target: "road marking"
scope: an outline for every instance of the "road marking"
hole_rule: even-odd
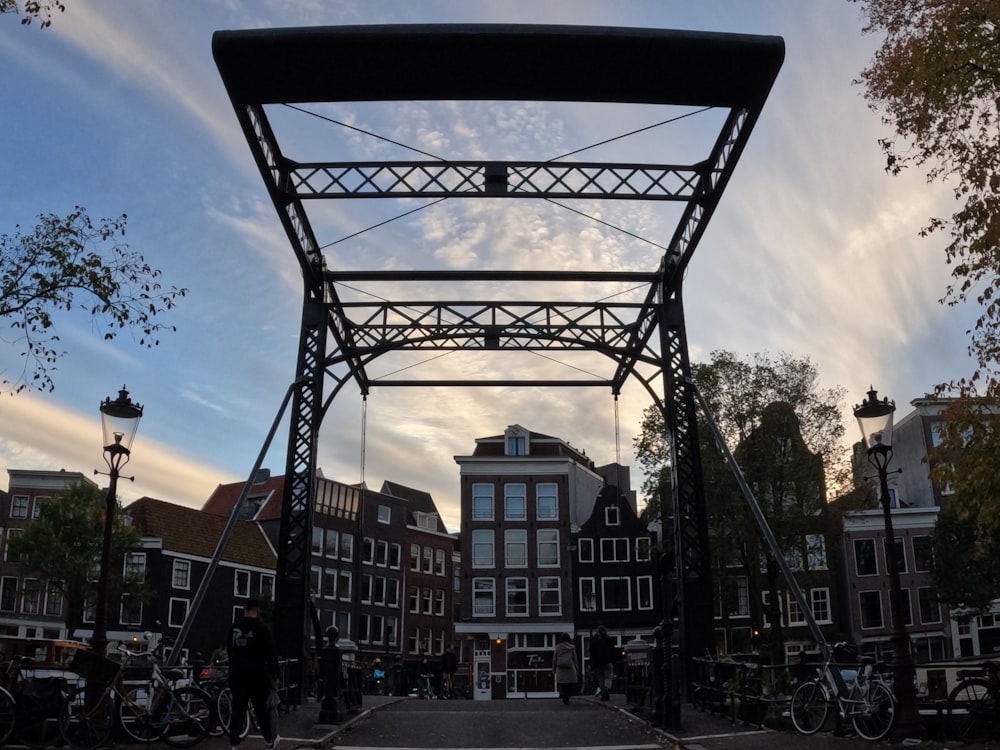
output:
[[[705,735],[686,737],[677,737],[678,740],[685,743],[691,741],[746,736],[762,734],[771,734],[772,730],[765,729],[763,730],[747,731]]]

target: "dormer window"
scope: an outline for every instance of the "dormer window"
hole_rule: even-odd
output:
[[[528,431],[518,425],[508,427],[505,433],[505,454],[509,456],[524,456],[528,455]]]

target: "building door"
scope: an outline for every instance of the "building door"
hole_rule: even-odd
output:
[[[489,655],[485,657],[477,657],[474,664],[474,689],[473,694],[475,700],[491,700],[491,667]]]

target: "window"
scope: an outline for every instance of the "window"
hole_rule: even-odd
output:
[[[373,580],[373,588],[372,599],[375,604],[381,606],[385,606],[386,602],[386,580],[384,576],[376,576]]]
[[[618,506],[607,506],[605,509],[605,524],[608,526],[616,526],[620,525],[620,514]]]
[[[22,613],[27,614],[39,614],[41,595],[41,588],[37,579],[26,578],[23,585],[21,607]]]
[[[472,564],[473,568],[482,567],[490,568],[494,567],[494,538],[492,530],[484,529],[474,529],[472,532]]]
[[[377,522],[384,524],[389,524],[391,521],[391,507],[387,505],[379,505],[377,512]]]
[[[372,603],[372,577],[368,574],[362,574],[360,581],[360,599],[363,604],[368,604]]]
[[[878,591],[863,591],[859,593],[859,599],[861,622],[862,629],[873,629],[883,627],[883,619],[881,599],[881,593]]]
[[[539,615],[557,615],[561,614],[561,582],[559,577],[555,576],[543,576],[538,579],[539,603]]]
[[[651,560],[652,540],[648,537],[640,537],[636,539],[636,545],[635,560],[641,562]]]
[[[174,560],[172,567],[172,587],[179,589],[190,589],[190,581],[191,563],[187,560]]]
[[[508,578],[506,581],[506,616],[524,616],[528,615],[528,596],[527,592],[528,582],[528,578]]]
[[[805,536],[806,546],[806,557],[809,570],[827,570],[827,560],[824,536],[819,534],[811,534]]]
[[[310,596],[318,596],[321,589],[321,582],[322,574],[320,566],[311,566],[309,573],[309,588]]]
[[[62,616],[63,610],[63,596],[61,592],[61,582],[57,581],[50,581],[46,589],[44,608],[44,615],[56,617]]]
[[[433,573],[433,548],[424,546],[422,550],[423,572],[429,574]]]
[[[120,617],[120,622],[124,625],[141,625],[143,607],[141,599],[137,596],[129,595],[123,595],[121,600]]]
[[[555,567],[559,566],[559,533],[557,529],[539,529],[537,532],[537,565],[540,567]]]
[[[878,569],[875,544],[875,540],[870,538],[854,539],[854,547],[856,571],[858,576],[878,575]]]
[[[35,496],[31,516],[33,520],[37,520],[40,517],[42,508],[52,497],[47,496]]]
[[[591,578],[580,578],[580,599],[579,606],[581,611],[586,612],[595,612],[597,607],[595,579]]]
[[[795,596],[790,592],[786,592],[787,611],[787,624],[792,625],[801,624],[805,622],[805,617]]]
[[[506,455],[511,456],[523,456],[527,455],[527,436],[513,435],[515,436],[507,436],[506,441]]]
[[[911,598],[909,589],[902,589],[900,599],[903,611],[903,622],[907,625],[913,625],[912,609]]]
[[[336,599],[337,595],[337,587],[338,575],[336,570],[329,569],[325,569],[322,578],[322,594],[325,599]]]
[[[918,602],[920,618],[922,624],[940,623],[942,621],[941,616],[941,610],[936,593],[932,588],[928,587],[918,588]]]
[[[145,553],[130,553],[125,557],[123,573],[125,577],[134,579],[139,578],[144,578],[146,567],[146,557]]]
[[[813,616],[817,623],[828,623],[832,622],[830,606],[830,596],[828,588],[817,588],[810,591],[810,597]]]
[[[390,544],[389,557],[389,567],[396,570],[400,569],[401,563],[401,543],[394,542]]]
[[[554,483],[541,483],[536,486],[536,520],[556,520],[558,517],[558,502],[557,485]]]
[[[269,598],[273,598],[274,586],[274,576],[270,574],[261,574],[260,579],[259,591],[262,596]]]
[[[907,568],[904,541],[901,537],[896,537],[892,546],[892,552],[894,555],[898,572],[902,574],[907,572]],[[888,544],[887,546],[886,552],[888,555]],[[887,559],[887,571],[888,569],[888,557]]]
[[[578,541],[578,551],[579,561],[582,563],[594,562],[594,540],[591,538],[580,538]]]
[[[494,486],[491,484],[473,484],[473,501],[472,516],[473,520],[493,520],[494,516]]]
[[[603,608],[606,611],[622,611],[631,609],[631,602],[630,579],[626,577],[610,577],[601,579]]]
[[[601,540],[601,562],[629,562],[628,538],[605,538]]]
[[[494,616],[496,611],[495,608],[495,581],[491,578],[474,578],[472,582],[473,584],[473,599],[472,603],[474,616]]]
[[[649,610],[653,609],[653,581],[652,576],[639,576],[636,580],[637,585],[638,609],[643,610]]]
[[[325,532],[325,545],[324,550],[327,557],[335,558],[338,556],[339,540],[339,532],[328,528]]]
[[[504,531],[505,541],[505,567],[527,567],[527,529],[507,529]]]
[[[363,564],[372,565],[374,564],[375,552],[375,542],[373,538],[365,537],[362,543],[362,560]]]
[[[414,613],[419,613],[420,607],[420,588],[415,586],[410,586],[408,590],[408,604],[409,612]]]
[[[446,576],[446,557],[445,550],[439,548],[435,548],[435,575],[440,576]]]
[[[375,555],[375,564],[379,567],[387,567],[388,563],[389,546],[388,542],[379,540],[376,544]]]
[[[189,605],[189,600],[185,599],[171,598],[169,603],[168,622],[170,627],[178,628],[182,627],[187,616]]]
[[[518,483],[504,484],[504,490],[505,520],[526,520],[527,516],[526,505],[526,485]]]
[[[399,607],[400,579],[391,578],[387,579],[386,588],[386,605],[393,608]]]
[[[10,562],[20,562],[20,557],[11,552],[11,544],[16,536],[23,533],[24,529],[22,528],[8,528],[7,533],[6,544],[4,548],[4,560]]]
[[[246,598],[250,596],[250,575],[249,571],[241,570],[234,571],[234,595],[237,597]]]
[[[914,556],[914,568],[915,572],[929,572],[933,571],[933,541],[931,536],[914,536],[912,540]]]
[[[28,509],[30,500],[28,495],[13,495],[11,499],[10,511],[9,514],[11,518],[26,519],[28,514]]]
[[[749,590],[747,576],[730,576],[723,583],[723,594],[722,605],[730,617],[749,617]]]
[[[352,574],[350,571],[338,570],[338,587],[339,597],[341,601],[350,601],[352,598]]]
[[[410,570],[416,572],[420,572],[420,560],[421,548],[419,544],[410,544]]]
[[[323,529],[315,527],[312,530],[311,553],[314,555],[318,555],[322,553],[323,549]]]
[[[434,614],[438,616],[444,616],[445,612],[445,591],[442,589],[436,589],[434,593]]]
[[[347,561],[353,561],[353,542],[354,538],[352,534],[342,533],[340,539],[340,555],[342,560]]]

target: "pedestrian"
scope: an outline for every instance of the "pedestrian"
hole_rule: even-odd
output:
[[[450,643],[441,656],[442,686],[442,697],[449,698],[454,698],[454,675],[457,669],[457,657]]]
[[[277,731],[277,724],[269,704],[272,691],[276,693],[279,683],[278,660],[270,630],[259,620],[260,602],[255,597],[251,597],[245,602],[243,615],[233,623],[227,639],[227,652],[229,660],[229,686],[232,692],[233,704],[229,730],[229,737],[232,750],[236,750],[241,742],[241,729],[245,724],[248,705],[252,703],[259,728],[267,744],[267,750],[274,750],[280,740]]]
[[[554,652],[552,669],[559,696],[564,704],[568,704],[571,696],[575,693],[579,677],[579,673],[576,649],[569,634],[564,632],[560,636]]]
[[[597,682],[597,689],[594,695],[605,701],[609,701],[614,675],[614,665],[617,659],[618,650],[614,642],[608,633],[606,628],[603,624],[598,627],[597,631],[591,639],[589,651],[590,662]]]

